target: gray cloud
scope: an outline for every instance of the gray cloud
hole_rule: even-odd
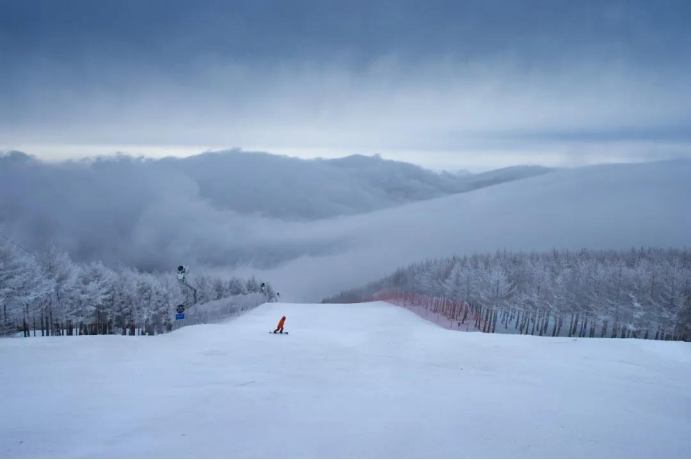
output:
[[[239,77],[234,69],[204,69],[208,77],[194,89],[165,85],[165,81],[143,85],[141,92],[114,94],[75,91],[43,98],[35,110],[53,118],[44,122],[20,124],[8,120],[0,128],[0,141],[7,145],[76,143],[157,145],[162,140],[173,145],[199,144],[261,146],[280,150],[330,152],[380,152],[395,158],[399,151],[420,152],[411,159],[422,163],[421,155],[442,157],[443,152],[491,157],[495,146],[507,153],[530,158],[532,149],[544,150],[545,145],[563,154],[562,162],[549,165],[569,164],[570,158],[586,155],[588,143],[606,144],[619,151],[624,143],[636,143],[639,151],[651,143],[658,148],[668,143],[683,146],[689,155],[689,128],[685,121],[691,118],[691,72],[668,76],[658,85],[653,71],[606,67],[597,68],[575,66],[562,71],[524,73],[512,65],[501,64],[475,69],[453,63],[431,62],[413,70],[396,61],[382,64],[365,75],[351,75],[347,69],[331,68],[288,69],[257,78],[251,69],[242,70]],[[599,161],[607,161],[607,149],[602,150]],[[455,161],[460,167],[467,158],[460,157]],[[657,158],[650,151],[647,159]]]
[[[183,159],[146,160],[122,156],[56,163],[46,163],[17,152],[0,155],[0,225],[30,248],[43,249],[51,241],[65,248],[78,260],[101,260],[112,265],[122,262],[146,269],[163,269],[179,265],[181,260],[213,267],[234,267],[242,265],[269,268],[303,256],[321,256],[347,249],[349,239],[331,223],[322,223],[314,227],[301,222],[350,214],[357,214],[466,191],[501,182],[548,172],[545,168],[517,168],[473,176],[437,174],[409,164],[362,156],[333,160],[304,160],[258,153],[232,151],[206,154]],[[323,232],[324,226],[334,231]]]
[[[597,161],[608,161],[608,150],[632,144],[649,159],[688,155],[691,90],[691,34],[687,26],[691,10],[686,2],[609,1],[605,2],[426,2],[424,9],[416,2],[331,2],[326,6],[316,2],[138,2],[110,3],[29,1],[1,5],[0,16],[0,64],[5,70],[0,76],[0,146],[48,152],[48,146],[91,144],[106,146],[136,145],[157,147],[194,145],[237,146],[305,154],[379,153],[426,164],[471,163],[487,167],[499,165],[502,156],[532,158],[555,165],[578,164],[593,153],[592,144],[604,144]],[[550,148],[550,155],[530,154]]]
[[[280,248],[271,237],[273,231],[290,236],[290,223],[216,209],[200,192],[199,184],[191,177],[173,168],[165,168],[154,162],[123,157],[47,165],[17,152],[0,157],[0,182],[2,190],[0,204],[0,222],[11,234],[31,247],[41,248],[51,241],[68,250],[79,260],[99,259],[113,265],[122,262],[148,269],[172,267],[184,259],[211,265],[233,266],[244,263],[266,266],[303,254],[318,254],[326,251],[318,240],[299,234],[282,238]],[[337,245],[338,241],[330,240],[330,247]],[[266,227],[273,230],[267,234]]]

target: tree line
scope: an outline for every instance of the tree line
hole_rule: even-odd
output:
[[[690,250],[642,248],[624,251],[554,250],[549,252],[531,253],[505,251],[429,260],[400,268],[386,278],[324,300],[328,302],[354,302],[369,298],[379,291],[386,290],[432,296],[465,302],[481,315],[478,323],[484,332],[497,332],[557,336],[629,338],[691,341],[691,254]]]
[[[169,332],[172,328],[176,306],[193,304],[190,291],[179,283],[174,273],[145,272],[126,266],[110,268],[99,262],[75,263],[67,252],[55,246],[36,256],[31,255],[8,241],[0,240],[0,335],[12,335],[23,332],[23,336],[38,335],[46,336],[63,335],[112,334],[142,335]],[[262,293],[269,302],[275,299],[274,291],[269,283],[262,283],[255,278],[243,279],[236,277],[226,279],[206,274],[190,275],[188,280],[197,290],[198,304],[231,297]]]

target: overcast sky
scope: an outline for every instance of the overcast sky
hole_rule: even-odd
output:
[[[691,157],[691,1],[486,1],[144,1],[0,0],[0,150],[19,149],[48,160],[122,151],[155,156],[192,154],[204,150],[236,147],[306,157],[380,153],[387,157],[439,168],[485,169],[513,164],[568,166],[604,162]]]

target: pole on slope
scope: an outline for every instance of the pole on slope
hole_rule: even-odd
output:
[[[192,286],[186,281],[186,277],[189,273],[189,267],[180,265],[177,270],[177,277],[179,282],[193,292],[194,301],[193,305],[197,305],[197,289]]]

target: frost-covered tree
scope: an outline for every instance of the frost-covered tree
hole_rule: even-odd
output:
[[[34,322],[32,321],[40,310],[40,299],[50,292],[51,282],[42,276],[40,264],[34,257],[22,251],[12,244],[5,240],[0,240],[0,305],[2,309],[2,319],[0,332],[4,334],[12,333],[20,322],[25,336],[29,336],[29,331]]]
[[[46,301],[46,321],[50,335],[61,335],[66,331],[67,311],[68,306],[76,287],[78,269],[67,253],[56,246],[51,246],[46,253],[39,257],[43,276],[50,284],[51,289]]]
[[[188,288],[184,288],[173,273],[150,273],[124,266],[112,269],[99,262],[81,264],[73,262],[66,252],[54,246],[36,257],[27,253],[5,240],[0,240],[0,335],[7,335],[22,331],[28,337],[32,329],[34,335],[71,335],[118,333],[123,334],[152,334],[170,331],[173,325],[175,309],[178,305],[192,306],[194,301]],[[238,278],[225,279],[202,273],[187,281],[197,285],[199,304],[240,296],[237,302],[245,309],[262,301],[263,296],[258,296],[260,282],[255,278],[245,280]],[[272,300],[276,294],[267,282],[267,293]],[[257,291],[249,297],[248,288]],[[225,311],[236,311],[229,307]]]
[[[277,298],[275,290],[273,288],[270,283],[265,283],[265,295],[268,302],[276,302],[280,299]]]
[[[246,285],[246,289],[248,293],[257,293],[261,292],[261,283],[253,276],[247,280]]]
[[[443,302],[448,298],[470,304],[479,315],[474,324],[486,332],[511,332],[524,334],[585,337],[642,338],[669,340],[691,340],[691,250],[632,249],[628,251],[553,251],[542,253],[503,252],[430,260],[397,269],[391,276],[325,300],[333,302],[351,302],[371,298],[375,293],[395,290],[407,293],[435,297]],[[435,308],[440,302],[426,298],[424,308]]]
[[[229,282],[229,287],[228,289],[231,296],[244,295],[248,293],[247,288],[247,283],[236,277],[232,277]]]

